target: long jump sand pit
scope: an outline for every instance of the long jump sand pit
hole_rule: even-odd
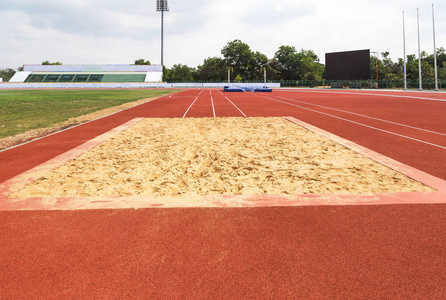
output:
[[[182,201],[193,201],[201,196],[230,195],[294,195],[317,194],[361,194],[434,191],[429,187],[331,140],[282,118],[146,118],[91,150],[56,169],[11,195],[12,198],[49,197],[112,197],[141,196],[178,198]]]

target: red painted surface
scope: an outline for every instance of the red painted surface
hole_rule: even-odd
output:
[[[104,298],[185,298],[256,299],[261,298],[342,299],[349,298],[372,299],[446,299],[445,204],[415,205],[322,206],[250,208],[209,208],[109,210],[0,212],[0,299],[59,298]],[[442,149],[378,131],[266,98],[286,97],[359,113],[445,133],[446,102],[409,98],[414,97],[446,99],[445,94],[388,92],[366,92],[376,94],[394,94],[405,98],[347,94],[342,91],[319,93],[300,91],[276,91],[267,95],[224,94],[248,116],[278,116],[289,115],[333,133],[440,178],[446,179],[446,154]],[[0,182],[7,180],[136,117],[181,117],[201,90],[189,90],[145,104],[140,106],[10,150],[0,152]],[[410,129],[359,118],[354,120],[409,136],[416,136],[445,147],[442,136],[416,133]],[[230,113],[216,95],[216,116],[230,115],[240,116],[237,110]],[[330,110],[317,109],[338,115]]]
[[[0,212],[0,298],[7,299],[256,299],[444,299],[446,295],[445,225],[446,205],[336,206],[253,208],[163,209],[67,211]]]

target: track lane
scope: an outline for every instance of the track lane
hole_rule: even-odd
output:
[[[393,94],[398,92],[388,94],[383,92],[378,97],[374,94],[370,94],[366,92],[349,92],[347,93],[339,91],[282,91],[275,93],[280,97],[284,97],[310,103],[353,112],[404,124],[429,130],[446,133],[446,122],[432,122],[433,119],[442,119],[446,113],[446,103],[442,101],[433,101],[425,100],[425,97],[414,97],[418,93],[410,92],[399,92],[397,99]],[[434,94],[438,98],[446,99],[446,93]]]
[[[188,117],[213,117],[212,101],[211,100],[209,93],[209,91],[201,90],[199,94],[188,108],[186,112],[184,113],[183,118]]]
[[[8,299],[53,298],[63,299],[82,298],[175,298],[206,299],[210,298],[281,299],[288,298],[317,299],[445,299],[446,261],[444,256],[446,228],[444,224],[446,205],[427,205],[282,207],[266,208],[95,210],[87,211],[40,211],[0,212],[0,279],[0,298]],[[228,98],[248,116],[292,115],[314,125],[364,141],[364,134],[345,122],[264,99],[231,94]],[[199,92],[188,90],[188,97],[179,96],[161,100],[165,106],[165,117],[181,117]],[[135,116],[159,116],[162,105],[156,102],[112,116],[116,124]],[[71,142],[112,124],[98,122],[73,135],[58,135],[53,141],[47,140],[49,146]],[[370,135],[371,148],[386,144],[393,149],[407,151],[411,148],[391,143],[386,134],[377,132]],[[42,148],[35,148],[26,155],[39,156]],[[11,156],[11,164],[18,163],[23,158]],[[3,156],[0,152],[0,163],[3,169]],[[426,148],[427,154],[432,153],[432,148]],[[432,156],[429,163],[437,161]]]
[[[368,118],[361,115],[340,111],[318,106],[303,104],[283,97],[277,98],[265,97],[268,99],[298,108],[306,110],[348,122],[352,124],[383,132],[400,137],[409,139],[414,141],[441,148],[446,150],[446,135],[438,132],[434,132],[398,123],[388,122],[383,121],[376,118]]]
[[[378,130],[357,124],[352,123],[350,115],[347,117],[348,121],[326,114],[322,114],[319,110],[312,108],[311,109],[300,107],[293,103],[286,103],[282,100],[276,99],[278,94],[273,92],[267,96],[263,94],[250,93],[251,98],[241,97],[234,98],[235,102],[246,111],[249,116],[266,116],[265,107],[268,111],[268,115],[272,116],[276,115],[278,116],[289,115],[328,131],[385,155],[441,178],[446,179],[446,165],[445,152],[443,144],[444,138],[436,136],[429,139],[428,143],[421,143],[410,138],[399,136],[400,133],[389,133],[385,130]],[[431,141],[440,147],[429,145]],[[328,100],[333,102],[333,98]],[[426,138],[423,134],[422,138]]]
[[[217,117],[243,117],[243,115],[231,102],[227,100],[223,94],[218,90],[212,90],[212,96],[214,100],[215,108]]]

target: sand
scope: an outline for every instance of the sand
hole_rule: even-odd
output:
[[[358,194],[417,191],[432,191],[428,187],[330,140],[297,125],[283,118],[156,118],[145,119],[108,141],[43,177],[16,193],[11,197],[49,197],[130,196],[141,195],[179,197],[201,195],[264,195],[328,193],[349,193]]]

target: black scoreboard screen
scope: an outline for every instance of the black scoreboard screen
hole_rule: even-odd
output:
[[[325,54],[326,72],[325,80],[370,80],[370,49],[364,50],[351,51],[328,53]]]

